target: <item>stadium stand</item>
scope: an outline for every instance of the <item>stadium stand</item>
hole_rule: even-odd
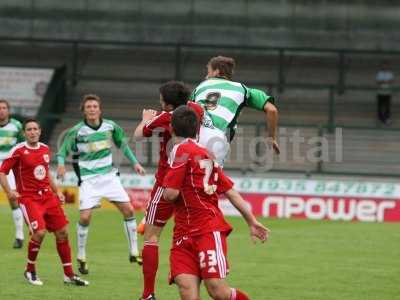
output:
[[[67,36],[84,16],[75,14],[79,4],[66,4],[50,16],[51,3],[35,6],[36,10],[41,12],[32,24],[32,31],[28,34],[15,34],[37,39],[5,39],[0,46],[0,64],[18,66],[54,66],[67,65],[69,83],[66,109],[55,129],[50,143],[55,146],[59,133],[79,119],[78,103],[83,94],[96,93],[103,98],[105,115],[122,123],[127,131],[131,131],[139,118],[143,107],[158,107],[158,87],[161,83],[171,79],[183,80],[193,86],[205,76],[205,64],[212,55],[222,54],[235,57],[237,64],[235,79],[251,86],[261,88],[276,96],[280,114],[280,122],[282,129],[286,126],[291,130],[299,128],[307,138],[321,132],[330,139],[329,129],[339,126],[345,128],[345,142],[344,159],[348,164],[323,163],[323,167],[313,164],[308,164],[291,161],[275,163],[274,169],[304,172],[350,172],[350,162],[357,159],[351,155],[361,149],[379,162],[379,156],[373,155],[377,149],[363,146],[361,142],[373,141],[377,135],[385,142],[376,147],[381,151],[393,151],[385,148],[387,142],[393,143],[393,150],[400,145],[395,137],[400,124],[397,120],[400,113],[398,93],[393,94],[393,123],[388,127],[380,125],[376,120],[375,83],[373,78],[382,59],[391,60],[395,73],[399,73],[400,54],[395,52],[359,51],[352,49],[317,49],[326,46],[333,46],[323,41],[312,44],[313,48],[298,41],[293,44],[297,47],[306,46],[308,48],[277,48],[279,41],[274,42],[275,48],[259,47],[265,42],[252,40],[259,35],[252,32],[252,39],[242,36],[245,43],[250,48],[218,46],[215,40],[206,40],[204,36],[208,29],[205,23],[210,21],[210,11],[217,5],[210,2],[202,3],[195,1],[192,8],[186,4],[174,13],[159,11],[153,2],[146,2],[143,6],[124,10],[128,3],[116,8],[110,5],[110,1],[99,1],[96,9],[89,8],[86,16],[90,17],[85,29],[88,34],[84,36]],[[112,40],[109,32],[102,32],[110,22],[110,16],[121,15],[121,36],[116,35],[114,40],[126,34],[124,25],[131,14],[165,16],[154,22],[154,29],[177,16],[194,15],[193,28],[186,29],[196,33],[196,43],[210,43],[205,47],[193,46],[184,42],[193,40],[181,38],[179,46],[169,43],[151,44],[172,36],[170,31],[158,41],[148,39],[145,33],[149,24],[145,20],[136,37],[128,39],[136,43],[101,42],[105,39]],[[263,132],[263,117],[257,112],[247,109],[241,115],[240,122],[245,129],[245,139]],[[56,15],[60,17],[63,13],[76,16],[60,26],[66,26],[56,38],[79,39],[74,41],[40,40],[41,36],[52,36],[50,29]],[[251,30],[260,25],[260,20],[271,12],[256,12],[261,3],[243,4],[255,16],[246,21],[240,17],[237,21],[240,26],[248,21]],[[326,33],[328,24],[307,24],[301,12],[305,5],[299,7],[297,18],[292,18],[300,28],[323,27]],[[341,11],[333,15],[331,38],[346,30],[340,26],[340,20],[344,18]],[[13,10],[14,17],[7,25],[22,19],[23,14],[28,18],[32,15],[22,5],[19,10]],[[228,167],[246,170],[246,165],[231,158]],[[399,174],[396,168],[378,168],[371,167],[371,171]],[[236,12],[225,5],[221,28],[224,27],[225,15],[235,16]],[[379,38],[372,27],[366,27],[369,31],[365,33],[371,40]],[[376,15],[386,15],[383,3]],[[281,40],[286,41],[286,46],[292,46],[293,42],[288,42],[284,33]],[[92,19],[95,13],[101,13],[99,22]],[[397,157],[386,156],[389,165]],[[335,47],[347,44],[339,39]],[[362,46],[363,42],[354,42],[353,45]],[[11,7],[18,4],[5,1]],[[356,8],[348,4],[347,9],[351,10]],[[2,28],[1,33],[5,34],[8,28]],[[223,43],[233,42],[228,37]],[[114,21],[111,30],[116,30]],[[175,28],[173,22],[169,29]],[[95,38],[99,41],[87,41]],[[276,18],[269,18],[272,23]],[[324,13],[317,9],[318,14]]]

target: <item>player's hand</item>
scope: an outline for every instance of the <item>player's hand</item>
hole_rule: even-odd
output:
[[[280,150],[279,145],[275,139],[273,139],[269,138],[268,140],[268,144],[271,150],[272,149],[275,153],[275,154],[279,155],[280,154]]]
[[[136,173],[142,176],[146,175],[146,172],[144,168],[138,163],[134,165],[134,169]]]
[[[17,201],[17,200],[20,196],[20,195],[16,190],[12,190],[8,193],[7,194],[7,198],[11,201]]]
[[[62,180],[60,181],[64,180],[65,175],[66,171],[66,170],[64,165],[59,165],[57,168],[57,179]]]
[[[142,113],[142,120],[146,122],[151,120],[157,115],[157,111],[156,110],[148,109],[144,109]]]
[[[254,223],[250,225],[250,235],[254,243],[258,240],[257,239],[261,241],[262,243],[266,242],[269,236],[270,232],[270,230],[263,225],[257,221],[254,222]]]
[[[58,197],[61,203],[65,203],[65,195],[60,191],[57,192],[57,197]]]

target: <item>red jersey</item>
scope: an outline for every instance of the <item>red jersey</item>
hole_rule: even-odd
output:
[[[159,152],[160,156],[158,165],[158,169],[155,176],[157,184],[161,185],[166,174],[169,166],[168,161],[168,154],[172,148],[173,145],[169,146],[169,142],[171,139],[171,123],[172,115],[173,111],[170,112],[162,111],[154,118],[145,124],[143,128],[143,136],[147,137],[151,137],[154,133],[158,133],[160,140],[160,150]],[[187,105],[195,111],[200,121],[203,119],[203,108],[199,105],[193,102],[188,102]]]
[[[46,191],[50,190],[49,176],[50,150],[48,146],[42,143],[38,143],[38,147],[34,148],[31,147],[25,142],[18,144],[11,150],[7,158],[3,162],[0,168],[0,172],[7,174],[12,168],[15,178],[17,191],[22,197],[27,196],[33,196]]]
[[[180,191],[180,195],[178,199],[175,203],[175,218],[174,239],[178,239],[186,235],[196,235],[214,231],[226,232],[230,232],[232,228],[225,220],[221,211],[218,206],[218,194],[224,193],[233,187],[233,183],[229,178],[225,176],[221,168],[216,165],[208,153],[207,149],[200,145],[195,141],[191,139],[187,139],[175,146],[171,154],[170,167],[164,179],[163,184],[164,188],[172,188]]]

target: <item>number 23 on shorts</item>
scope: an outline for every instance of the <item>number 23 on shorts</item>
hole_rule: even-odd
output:
[[[203,251],[199,252],[199,259],[200,269],[208,268],[208,273],[215,273],[217,272],[215,267],[217,266],[217,260],[216,251],[214,250],[206,250],[208,251]]]

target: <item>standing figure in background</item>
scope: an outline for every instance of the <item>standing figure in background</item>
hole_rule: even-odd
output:
[[[36,270],[36,260],[43,240],[47,231],[53,232],[55,236],[57,252],[61,260],[64,272],[64,283],[80,286],[87,286],[89,283],[74,274],[71,261],[71,251],[68,239],[68,233],[67,228],[68,222],[61,205],[64,200],[64,195],[58,189],[49,171],[50,157],[50,150],[48,146],[39,142],[41,131],[38,121],[31,119],[24,121],[23,130],[27,142],[17,144],[12,150],[3,162],[0,169],[0,184],[7,194],[8,198],[19,202],[31,234],[31,238],[28,245],[28,256],[27,263],[24,275],[29,284],[40,286],[44,284],[37,275]],[[11,189],[8,183],[7,176],[12,169],[14,173],[16,181],[17,191]]]
[[[377,98],[377,115],[379,120],[384,124],[389,125],[391,121],[391,104],[392,92],[391,87],[394,81],[394,75],[390,68],[389,63],[385,61],[382,65],[380,69],[376,75],[376,82],[378,87]]]
[[[73,165],[78,178],[80,205],[80,218],[77,227],[78,259],[79,271],[83,274],[88,274],[89,270],[86,261],[86,247],[89,227],[93,210],[100,206],[101,199],[105,197],[117,207],[124,219],[123,223],[129,246],[129,261],[142,265],[142,259],[139,253],[137,239],[137,226],[133,208],[128,195],[121,183],[118,169],[114,167],[114,162],[112,152],[112,145],[115,144],[129,161],[137,174],[144,175],[145,171],[129,147],[127,138],[123,129],[113,121],[102,118],[101,101],[97,95],[85,95],[80,107],[85,119],[71,128],[67,133],[57,155],[58,163],[57,176],[62,179],[65,174],[65,158],[73,152]]]
[[[10,117],[10,106],[8,101],[4,99],[0,99],[0,163],[6,158],[10,150],[18,143],[24,140],[22,129],[22,124],[17,120]],[[15,240],[12,248],[18,249],[23,247],[24,234],[23,229],[23,216],[20,208],[17,201],[13,199],[8,198],[9,203],[12,210],[12,215],[15,227]],[[15,179],[11,169],[7,177],[8,182],[11,189],[16,190]]]

